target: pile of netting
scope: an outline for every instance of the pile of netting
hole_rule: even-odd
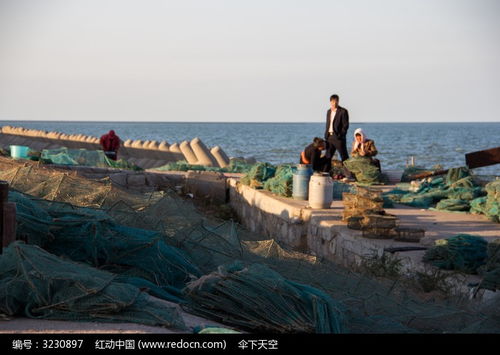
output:
[[[490,220],[495,222],[500,223],[500,180],[496,180],[486,184],[485,189],[487,193],[487,196],[481,197],[475,199],[470,202],[470,212],[474,214],[483,214],[489,218]]]
[[[193,313],[207,317],[215,316],[217,320],[226,322],[234,326],[253,329],[258,332],[287,333],[343,333],[343,322],[342,307],[329,296],[323,292],[315,288],[285,279],[280,274],[261,264],[251,264],[246,266],[241,262],[237,261],[230,264],[222,265],[215,271],[187,284],[187,296],[190,301],[187,306]],[[259,305],[252,307],[242,307],[242,304]]]
[[[136,170],[142,170],[141,168],[123,159],[115,161],[107,157],[102,150],[71,149],[63,147],[62,148],[52,149],[45,149],[41,151],[40,161],[47,164],[70,165],[88,166],[110,168],[108,167],[114,168]]]
[[[469,212],[477,199],[487,194],[485,188],[478,184],[467,168],[462,167],[450,169],[445,177],[436,177],[426,179],[422,182],[409,188],[397,188],[384,194],[384,196],[394,202],[408,205],[420,208],[434,208],[438,210],[442,210],[460,212]]]
[[[290,197],[292,196],[293,188],[293,174],[296,169],[294,166],[286,164],[277,166],[275,174],[272,178],[267,179],[264,184],[263,188],[276,194],[281,196]]]
[[[249,186],[253,188],[263,188],[265,182],[274,176],[276,172],[276,167],[271,164],[267,163],[256,163],[245,176],[242,177],[240,181],[244,184]]]
[[[173,301],[189,312],[204,312],[205,317],[234,325],[245,317],[246,325],[237,326],[251,332],[260,329],[286,329],[293,323],[311,331],[331,328],[353,333],[470,332],[499,332],[498,323],[492,323],[491,308],[482,312],[462,306],[463,299],[457,297],[444,303],[423,301],[409,290],[402,280],[390,281],[377,280],[310,255],[288,250],[275,241],[249,231],[234,222],[209,219],[198,211],[191,201],[182,199],[173,191],[140,193],[115,187],[107,180],[91,180],[46,168],[21,166],[16,168],[0,170],[0,179],[9,180],[14,188],[31,196],[13,193],[11,199],[18,203],[18,237],[43,248],[62,261],[81,267],[84,274],[90,275],[89,269],[99,271],[95,282],[110,274],[115,282],[130,290],[141,290],[141,295],[152,302]],[[255,291],[260,284],[259,304],[251,297],[243,297],[237,308],[234,296],[222,300],[220,290],[225,284],[220,276],[211,288],[198,289],[229,306],[210,308],[210,298],[193,298],[189,284],[218,271],[220,265],[229,265],[237,260],[252,273],[234,271],[228,280],[231,287],[244,280],[263,280],[256,284],[243,284],[240,293]],[[135,306],[147,310],[140,302],[132,303],[131,293],[124,293],[118,301],[108,298],[109,307],[117,310],[107,318],[169,326],[176,323],[173,313],[158,316],[166,321],[152,321],[148,312],[128,318],[120,318]],[[96,304],[100,308],[99,298],[108,294],[109,288],[97,293],[90,283],[65,284],[66,292],[77,292],[73,287],[81,286],[90,293],[83,301],[91,306],[86,310],[70,301],[60,303],[66,313],[63,319],[82,319],[97,314],[99,320],[104,313],[89,313]],[[19,304],[16,314],[45,317],[38,308],[49,305],[58,311],[59,298],[50,299],[46,303],[35,301],[37,310],[32,315],[24,305],[33,301],[26,291],[21,299],[15,299]],[[36,277],[46,281],[45,286],[56,285],[61,276],[56,273],[68,268],[63,264],[50,264],[36,266],[42,273]],[[4,274],[7,281],[25,283],[24,274],[16,272],[18,279],[12,280],[13,272]],[[282,307],[286,304],[289,313],[269,311],[271,305]],[[6,261],[10,266],[2,265],[2,270],[17,270],[16,260]],[[46,289],[46,296],[58,294],[60,289],[51,286]],[[3,295],[10,297],[8,284]],[[0,308],[1,312],[12,314],[7,308]],[[80,280],[77,275],[70,275],[71,279]],[[273,283],[279,287],[271,292]],[[302,289],[296,284],[309,285]],[[0,307],[6,303],[2,298]],[[324,308],[314,310],[317,305]]]
[[[232,173],[245,173],[249,172],[252,168],[254,164],[249,164],[239,159],[231,159],[229,166],[224,168],[204,166],[204,165],[189,164],[184,160],[169,163],[163,166],[154,168],[153,170],[164,171],[211,171],[225,173],[223,172]]]
[[[360,157],[352,157],[344,162],[344,164],[349,171],[354,175],[357,182],[361,184],[367,185],[378,184],[382,183],[382,176],[380,172],[369,157]]]
[[[119,280],[116,275],[99,269],[58,257],[36,246],[15,242],[4,249],[0,257],[0,312],[11,316],[19,314],[33,318],[80,321],[133,322],[156,326],[172,327],[180,330],[186,328],[178,306],[157,300],[133,285]]]
[[[449,270],[456,270],[472,274],[477,273],[478,268],[485,264],[487,256],[487,241],[483,238],[466,234],[460,234],[444,240],[439,240],[438,245],[428,249],[424,255],[423,260],[439,268]]]
[[[87,319],[101,320],[98,310],[104,296],[97,293],[84,282],[94,276],[96,282],[100,282],[99,275],[88,275],[93,269],[89,267],[81,269],[82,278],[73,277],[81,264],[74,264],[73,273],[68,273],[68,282],[59,271],[52,272],[51,267],[60,270],[64,265],[63,259],[83,263],[103,272],[115,281],[125,285],[116,288],[124,299],[130,299],[129,306],[137,297],[140,289],[155,297],[181,304],[201,315],[207,306],[207,297],[194,297],[195,293],[188,285],[203,284],[210,275],[199,279],[202,274],[192,260],[196,260],[206,271],[208,262],[223,262],[225,259],[210,258],[210,253],[192,253],[198,245],[204,245],[204,238],[216,236],[215,229],[200,224],[188,232],[181,231],[170,239],[156,232],[120,225],[102,211],[82,207],[78,208],[64,203],[30,199],[19,192],[11,192],[10,200],[18,206],[18,238],[25,240],[30,244],[41,246],[53,261],[50,265],[36,267],[40,281],[54,279],[61,280],[61,288],[54,284],[45,291],[49,294],[44,299],[57,299],[56,306],[49,301],[38,306],[55,310],[49,314],[57,319],[78,319],[77,312],[88,312]],[[239,300],[240,307],[229,307],[232,301],[229,294],[219,300],[220,310],[227,312],[223,319],[231,325],[237,325],[251,330],[286,331],[298,331],[341,332],[341,317],[332,306],[336,304],[329,296],[314,288],[295,284],[263,266],[251,266],[254,287],[244,283],[238,285],[239,290],[249,298]],[[1,310],[9,315],[25,309],[26,304],[37,306],[38,293],[32,293],[20,302],[14,296],[13,307]],[[222,237],[218,237],[222,245],[211,250],[212,254],[231,255],[231,260],[237,255]],[[260,291],[260,309],[253,306],[255,301],[249,291],[255,287]],[[32,280],[14,278],[14,282],[22,286],[13,294],[21,293]],[[126,310],[115,305],[120,300],[108,295],[109,306],[117,311]],[[283,307],[281,315],[270,313],[269,309],[279,305]],[[81,295],[88,307],[80,307],[74,295]],[[244,310],[248,311],[246,324],[236,321],[242,315]],[[109,316],[111,320],[126,320],[126,313],[115,317]],[[216,311],[211,309],[211,318],[219,320]],[[67,310],[65,314],[59,314],[57,306]],[[35,257],[39,256],[41,249],[33,249]],[[9,283],[12,279],[10,274],[4,280]],[[47,318],[44,313],[35,313],[41,317]],[[287,324],[284,319],[285,314],[289,319]],[[13,262],[8,257],[6,263]],[[180,248],[185,247],[187,254]],[[282,296],[287,302],[281,302]],[[188,291],[183,291],[187,284]],[[86,291],[79,291],[80,286]],[[205,295],[210,290],[204,289]],[[139,317],[140,322],[147,323]]]
[[[293,184],[293,174],[296,169],[294,165],[288,164],[283,164],[276,166],[274,166],[268,163],[256,163],[251,169],[240,181],[244,184],[254,188],[267,190],[281,196],[290,197],[292,196]]]
[[[494,291],[496,290],[500,290],[500,239],[496,239],[488,244],[487,251],[487,256],[486,261],[484,266],[478,269],[478,271],[482,276],[483,278],[478,288],[482,288]]]
[[[484,239],[480,237],[464,234],[460,234],[445,240],[437,240],[435,246],[427,250],[424,255],[423,260],[439,268],[447,270],[455,270],[469,274],[479,274],[482,278],[478,288],[481,289],[486,289],[494,291],[500,288],[500,239],[496,239],[489,243]]]

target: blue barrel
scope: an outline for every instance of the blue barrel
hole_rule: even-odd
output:
[[[292,195],[294,199],[301,200],[308,200],[309,188],[309,182],[313,172],[311,165],[305,164],[298,164],[296,169],[293,174],[293,188]]]

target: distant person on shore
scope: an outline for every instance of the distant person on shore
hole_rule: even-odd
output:
[[[369,139],[361,128],[357,128],[354,133],[354,140],[352,145],[352,149],[351,153],[353,157],[363,157],[370,158],[372,165],[376,166],[380,172],[381,170],[380,160],[374,158],[378,153],[373,140]]]
[[[110,159],[115,160],[117,160],[117,154],[120,147],[120,137],[115,134],[114,130],[111,130],[106,134],[100,137],[100,143],[106,156]]]
[[[318,137],[313,138],[313,143],[309,144],[301,153],[300,160],[300,164],[308,164],[312,165],[312,169],[315,171],[323,172],[327,171],[329,158],[321,156],[322,151],[326,149],[326,144],[324,140]]]
[[[327,154],[327,158],[329,158],[329,163],[327,169],[328,172],[331,167],[331,159],[338,149],[342,162],[349,159],[346,143],[346,136],[349,126],[349,117],[347,109],[339,106],[339,96],[334,94],[330,98],[330,108],[327,112],[326,118],[325,139],[328,143]]]

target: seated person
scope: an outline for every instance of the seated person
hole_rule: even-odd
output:
[[[354,141],[352,147],[351,155],[354,157],[369,157],[373,165],[377,167],[379,171],[381,171],[380,160],[373,158],[378,153],[373,140],[367,138],[362,129],[359,128],[354,131]]]
[[[301,164],[311,164],[314,171],[325,172],[328,167],[329,159],[321,156],[321,152],[326,149],[326,145],[325,141],[321,138],[315,137],[312,143],[309,145],[301,152],[300,161]]]
[[[354,136],[354,140],[351,153],[351,158],[343,162],[344,165],[349,172],[349,179],[354,178],[356,182],[369,185],[383,183],[383,177],[380,170],[380,162],[376,159],[372,158],[378,153],[373,140],[368,139],[361,129],[356,129]]]

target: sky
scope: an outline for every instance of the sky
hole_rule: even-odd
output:
[[[303,0],[209,0],[0,0],[0,120],[134,121],[219,122],[324,122],[331,93],[340,95],[340,105],[348,109],[352,122],[456,122],[479,121],[500,122],[500,0],[354,0],[346,1]]]

